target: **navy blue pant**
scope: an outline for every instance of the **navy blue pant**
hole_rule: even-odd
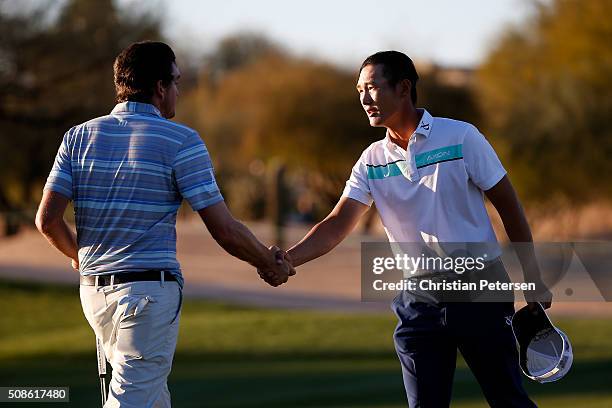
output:
[[[393,301],[392,308],[400,320],[394,334],[394,342],[401,364],[405,388],[410,408],[441,408],[450,406],[453,379],[458,348],[476,378],[490,406],[495,407],[537,407],[528,397],[522,385],[517,349],[508,318],[512,316],[514,309],[512,303],[447,303],[433,304],[413,301],[407,293],[403,292]]]

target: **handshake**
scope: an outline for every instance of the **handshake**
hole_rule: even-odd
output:
[[[287,282],[290,276],[292,276],[296,273],[290,257],[287,253],[276,246],[269,247],[270,255],[265,265],[257,268],[257,271],[260,277],[268,284],[275,287]]]

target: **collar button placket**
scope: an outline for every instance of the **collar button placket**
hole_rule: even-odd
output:
[[[406,154],[406,158],[409,165],[409,177],[410,181],[416,181],[419,179],[418,170],[416,167],[415,149],[416,141],[416,133],[410,139],[407,147]]]

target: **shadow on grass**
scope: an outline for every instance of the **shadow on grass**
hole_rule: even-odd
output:
[[[27,280],[14,279],[2,277],[0,280],[0,289],[13,292],[26,292],[29,294],[35,294],[39,293],[65,295],[73,295],[76,291],[78,294],[78,285],[75,289],[75,286],[70,284],[46,283]]]
[[[272,353],[266,352],[238,352],[218,351],[198,352],[178,350],[169,383],[175,407],[247,408],[252,407],[348,407],[362,408],[369,407],[406,407],[399,364],[393,352],[388,349],[361,351],[321,351],[304,347],[293,352]],[[71,351],[71,344],[66,344],[64,354],[22,358],[8,358],[0,360],[0,386],[69,386],[71,399],[70,407],[99,407],[99,393],[95,355],[92,342],[90,353]],[[574,366],[566,378],[557,383],[542,385],[526,381],[528,390],[535,400],[548,397],[612,397],[609,380],[612,376],[612,358],[607,356],[598,360],[585,361],[575,360]],[[6,296],[6,307],[11,306],[10,297],[30,300],[34,294],[44,294],[68,304],[64,309],[74,321],[84,325],[75,287],[0,280],[0,294]],[[457,369],[453,394],[453,406],[471,403],[486,406],[479,387],[469,370],[462,365]],[[198,314],[199,310],[227,312],[252,308],[196,301],[189,301],[182,317]],[[19,407],[38,407],[41,405],[21,403]],[[50,324],[57,325],[57,318],[50,317]],[[249,345],[250,338],[246,337],[241,341]],[[33,313],[40,313],[44,306],[40,306]],[[346,337],[347,347],[352,340]]]
[[[217,407],[222,408],[257,407],[406,407],[399,365],[394,356],[387,353],[310,353],[272,354],[182,353],[178,351],[169,383],[175,407]],[[93,353],[10,360],[0,361],[0,385],[5,386],[70,386],[71,406],[84,407],[99,406],[99,393],[95,357]],[[554,396],[586,396],[590,394],[611,395],[609,384],[612,360],[576,362],[567,377],[557,383],[541,385],[530,382],[527,386],[531,396],[537,401],[539,397]],[[481,401],[486,406],[478,385],[467,368],[460,368],[456,371],[452,403]]]

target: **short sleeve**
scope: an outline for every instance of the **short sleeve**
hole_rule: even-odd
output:
[[[488,190],[493,187],[506,175],[506,171],[493,148],[482,134],[474,127],[471,126],[467,130],[462,148],[462,151],[468,175],[474,184],[484,191]]]
[[[367,166],[364,160],[365,151],[352,169],[350,177],[346,183],[342,196],[351,198],[369,206],[371,205],[373,201],[370,190],[368,180]]]
[[[64,136],[61,144],[56,155],[54,163],[50,172],[43,190],[50,190],[61,194],[71,199],[73,198],[73,184],[71,158],[71,150],[69,146],[70,130]]]
[[[173,171],[177,188],[184,199],[186,199],[194,211],[197,211],[222,201],[223,199],[216,182],[213,166],[207,149],[204,143],[197,133],[193,132],[184,142],[178,151],[173,164]]]

